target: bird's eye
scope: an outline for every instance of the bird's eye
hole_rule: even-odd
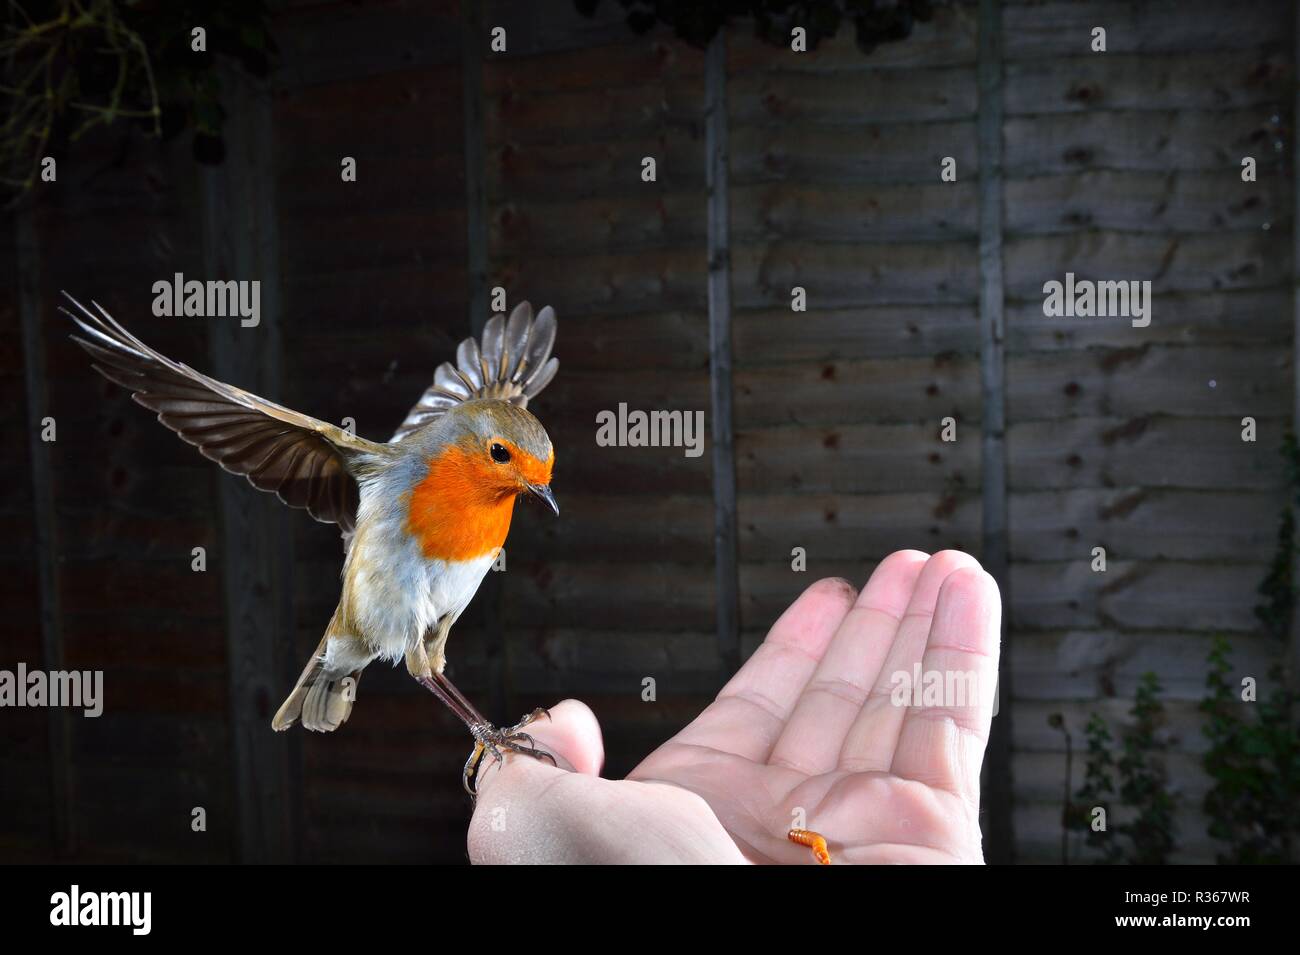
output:
[[[509,461],[511,456],[508,450],[502,445],[498,443],[493,443],[490,449],[490,453],[493,460],[499,463],[505,463]]]

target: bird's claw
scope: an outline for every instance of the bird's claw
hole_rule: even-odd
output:
[[[516,724],[503,730],[486,723],[470,727],[476,743],[463,768],[462,781],[463,788],[474,799],[477,795],[477,786],[484,754],[489,755],[498,763],[503,761],[505,753],[516,753],[550,761],[553,766],[557,763],[552,754],[537,747],[535,739],[522,729],[544,716],[550,718],[549,710],[539,707],[528,714]]]

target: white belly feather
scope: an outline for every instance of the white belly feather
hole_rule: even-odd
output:
[[[471,600],[496,556],[491,553],[465,561],[426,560],[417,543],[396,521],[381,520],[359,524],[344,570],[345,589],[344,600],[349,601],[352,621],[376,657],[395,662],[445,615],[459,616]]]

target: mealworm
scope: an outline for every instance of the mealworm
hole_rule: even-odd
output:
[[[814,856],[821,865],[831,865],[831,860],[827,845],[826,839],[818,833],[810,830],[800,829],[790,829],[786,837],[792,842],[806,846],[810,848]]]

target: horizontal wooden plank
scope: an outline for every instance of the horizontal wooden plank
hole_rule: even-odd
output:
[[[525,297],[550,304],[561,314],[611,313],[669,308],[702,307],[706,296],[704,280],[706,261],[698,249],[687,247],[670,247],[647,252],[626,253],[618,252],[566,257],[535,254],[493,260],[489,273],[490,280],[503,286],[515,301]]]
[[[445,262],[450,269],[464,264],[466,225],[464,210],[409,209],[389,212],[360,207],[348,212],[337,210],[324,213],[302,214],[281,223],[281,270],[286,276],[301,273],[311,275],[330,270],[347,273],[355,269],[378,269],[425,266],[433,260]],[[348,235],[348,242],[339,242],[339,229]]]
[[[706,232],[705,207],[701,196],[685,193],[660,194],[646,190],[629,189],[626,194],[553,201],[542,199],[502,203],[491,209],[489,224],[490,246],[498,256],[507,257],[534,250],[553,255],[657,248],[667,245],[702,244]]]
[[[63,526],[76,529],[76,540],[63,550],[64,558],[93,561],[120,557],[125,552],[144,562],[191,562],[193,548],[202,547],[210,553],[217,545],[218,515],[168,516],[145,512],[137,508],[114,507],[115,502],[99,505],[93,508],[65,504],[57,509]]]
[[[1116,2],[1071,3],[1065,0],[1040,3],[1008,4],[1003,13],[1004,54],[1008,59],[1089,54],[1092,28],[1102,25],[1107,28],[1107,52],[1103,56],[1120,53],[1154,54],[1172,52],[1225,51],[1280,44],[1289,20],[1289,6],[1282,0],[1265,0],[1247,5],[1226,5],[1213,0],[1154,0],[1139,4]]]
[[[1076,280],[1151,281],[1151,293],[1273,287],[1285,282],[1290,266],[1289,244],[1266,232],[1230,235],[1199,234],[1179,236],[1102,233],[1011,238],[1003,244],[1007,294],[1009,298],[1045,301],[1044,284],[1049,281],[1065,282],[1067,273],[1073,273]],[[1089,318],[1062,318],[1065,323],[1077,321],[1128,322],[1128,317]],[[1177,316],[1162,316],[1152,311],[1150,322],[1177,320]]]
[[[738,486],[742,494],[770,492],[825,492],[850,493],[915,491],[927,488],[936,491],[953,486],[973,487],[978,478],[979,446],[977,434],[967,429],[968,438],[950,443],[941,441],[938,421],[933,426],[858,424],[809,428],[789,427],[737,432],[736,441]]]
[[[732,319],[736,366],[780,362],[824,362],[892,356],[935,356],[976,352],[979,340],[978,315],[973,305],[881,306],[870,305],[845,308],[820,308],[814,302],[807,312],[792,312],[788,304],[767,309],[738,309]]]
[[[488,142],[508,142],[523,147],[576,141],[607,141],[639,135],[654,136],[669,130],[687,130],[701,122],[704,106],[703,77],[688,75],[667,77],[662,81],[633,86],[611,84],[589,89],[537,91],[528,86],[510,88],[485,96],[484,131]]]
[[[1276,175],[1266,175],[1255,183],[1242,182],[1238,174],[1202,172],[1098,171],[1011,180],[1004,184],[1006,230],[1015,235],[1039,235],[1094,229],[1156,233],[1264,231],[1285,233],[1291,228],[1290,183]]]
[[[1155,413],[1182,416],[1282,417],[1289,412],[1292,395],[1290,358],[1273,348],[1198,348],[1154,347],[1144,343],[1127,349],[1093,349],[1086,352],[1055,352],[1008,356],[1006,368],[1007,417],[1016,422],[1077,416],[1136,416]]]
[[[679,370],[700,371],[707,365],[708,345],[708,329],[703,314],[693,309],[676,311],[651,311],[622,316],[608,316],[597,314],[560,315],[555,352],[562,360],[566,376],[569,368],[610,371],[654,367],[662,371]],[[538,406],[545,408],[545,396],[538,398]]]
[[[1109,52],[1103,55],[1075,50],[1076,55],[1007,62],[1005,66],[1004,109],[1007,115],[1037,114],[1105,109],[1199,109],[1212,110],[1257,106],[1282,108],[1287,96],[1286,78],[1291,70],[1283,51],[1252,46],[1243,49],[1202,53],[1187,51],[1184,47],[1159,56],[1146,49],[1131,53]]]
[[[417,149],[403,153],[361,156],[333,149],[319,151],[276,166],[276,199],[281,222],[291,227],[301,218],[312,216],[351,215],[366,211],[375,212],[420,210],[435,215],[464,209],[464,158],[460,151]],[[347,154],[356,160],[355,181],[342,182],[342,159]],[[355,249],[355,242],[339,242],[337,230],[327,230],[332,238],[343,247]]]
[[[1144,416],[1131,418],[1079,417],[1058,421],[1013,422],[1007,431],[1009,484],[1013,490],[1059,488],[1136,486],[1203,489],[1274,489],[1281,485],[1280,445],[1285,419],[1259,419],[1257,442],[1241,442],[1241,419]]]
[[[973,300],[977,291],[976,245],[972,240],[928,243],[898,242],[885,244],[847,243],[736,243],[732,250],[733,299],[738,308],[789,306],[793,287],[806,288],[809,307],[842,307],[853,305],[912,304],[959,304]]]
[[[711,627],[713,611],[713,580],[701,565],[679,564],[671,565],[655,562],[588,564],[547,561],[528,572],[513,574],[505,589],[503,618],[506,629],[545,621],[548,627],[563,628],[589,627],[612,628],[634,619],[641,628],[707,630]]]
[[[796,492],[787,494],[741,494],[738,500],[739,555],[743,562],[792,564],[792,548],[802,547],[814,573],[821,562],[875,560],[898,549],[917,548],[933,552],[939,541],[972,550],[978,543],[981,517],[979,495],[969,492],[902,492],[871,494],[824,494]]]
[[[946,68],[857,72],[818,73],[801,71],[747,71],[734,74],[728,79],[727,100],[729,121],[737,126],[792,123],[851,126],[870,123],[950,121],[974,116],[977,93],[969,66]]]
[[[76,831],[95,856],[120,861],[172,861],[207,862],[228,861],[234,821],[227,793],[227,780],[219,773],[178,772],[170,767],[159,767],[146,772],[137,767],[81,764],[77,772]],[[196,833],[191,828],[193,808],[202,807],[208,811],[208,832]]]
[[[975,356],[940,356],[929,358],[856,359],[826,362],[739,367],[734,376],[736,428],[747,430],[776,425],[818,425],[839,422],[894,422],[938,425],[946,415],[968,421],[977,421],[980,404],[979,365]]]
[[[489,199],[558,198],[578,199],[599,196],[625,197],[640,190],[654,197],[677,191],[703,196],[702,131],[663,130],[656,136],[634,136],[602,142],[571,142],[542,145],[487,142],[485,185]],[[642,181],[643,159],[649,157],[656,160],[656,182]]]
[[[1256,563],[1230,564],[1109,559],[1106,572],[1092,571],[1090,553],[1085,552],[1073,561],[1026,563],[1013,560],[1010,570],[1010,626],[1017,628],[1051,629],[1062,628],[1101,628],[1184,629],[1190,631],[1253,631],[1258,624],[1253,609],[1258,600],[1256,589],[1267,571],[1263,556]]]
[[[606,368],[594,370],[577,369],[567,370],[561,381],[559,374],[547,390],[547,416],[553,420],[590,423],[594,435],[597,424],[597,415],[608,411],[617,414],[620,404],[626,404],[629,409],[677,411],[684,413],[703,412],[706,429],[709,416],[709,384],[706,372],[701,369],[691,372],[683,371],[671,376],[646,370],[620,370],[614,375]]]
[[[609,42],[564,50],[558,53],[529,56],[492,56],[484,61],[484,94],[490,99],[513,92],[550,93],[629,86],[653,86],[704,74],[704,53],[662,31],[648,37],[637,37],[629,30],[622,36],[611,36]]]
[[[62,629],[67,657],[76,667],[100,669],[125,666],[142,661],[155,665],[201,670],[222,667],[225,660],[224,631],[220,607],[212,606],[208,614],[191,614],[181,617],[161,611],[144,599],[135,605],[116,607],[109,611],[95,605],[65,608]]]
[[[621,696],[630,702],[640,701],[645,678],[655,679],[656,701],[645,703],[647,712],[658,703],[680,705],[698,700],[701,706],[711,698],[723,682],[715,636],[708,630],[692,632],[652,632],[617,629],[550,630],[535,634],[515,627],[508,636],[508,655],[511,662],[512,691],[540,695],[542,699],[590,695]],[[660,721],[648,720],[650,730]]]
[[[74,758],[78,763],[140,769],[143,774],[157,768],[219,776],[214,768],[230,758],[228,722],[223,712],[213,715],[187,714],[183,720],[160,718],[160,713],[149,707],[143,711],[125,712],[106,703],[104,714],[100,717],[75,720],[73,736]]]
[[[730,170],[733,184],[785,180],[807,183],[936,183],[944,157],[954,158],[960,182],[963,176],[974,176],[977,166],[975,124],[970,120],[912,124],[873,124],[839,129],[800,122],[767,126],[739,126],[730,131]]]
[[[103,501],[105,508],[128,514],[147,513],[162,518],[169,516],[202,520],[215,519],[216,511],[213,501],[215,479],[212,463],[200,459],[180,466],[151,465],[146,471],[132,471],[118,464],[100,468],[75,468],[70,464],[56,472],[57,499]],[[75,554],[76,534],[62,533],[68,549]],[[69,521],[75,528],[77,521]]]
[[[1272,549],[1283,503],[1280,493],[1240,491],[1192,491],[1143,487],[1112,488],[1073,488],[1045,491],[1013,491],[1009,496],[1012,553],[1020,560],[1062,560],[1090,558],[1093,547],[1103,546],[1111,559],[1157,559],[1253,561]]]
[[[974,179],[968,182],[917,184],[859,184],[813,186],[781,183],[737,186],[731,190],[731,232],[734,242],[806,240],[818,241],[941,240],[974,237],[977,227]]]
[[[1111,697],[1102,699],[1082,701],[1062,701],[1014,700],[1015,714],[1012,721],[1013,747],[1016,752],[1064,753],[1064,739],[1061,732],[1048,724],[1049,716],[1060,713],[1074,737],[1076,747],[1080,745],[1084,728],[1093,713],[1099,714],[1109,724],[1113,737],[1134,723],[1131,714],[1134,701],[1131,697]],[[1208,744],[1202,732],[1204,720],[1196,701],[1169,699],[1164,701],[1164,715],[1160,729],[1160,739],[1168,744],[1170,752],[1200,755],[1206,751]]]
[[[1239,175],[1243,155],[1257,158],[1261,177],[1284,168],[1274,145],[1283,135],[1267,109],[1249,108],[1217,111],[1181,111],[1129,110],[1008,117],[1003,126],[1005,175],[1010,179],[1094,169],[1141,170],[1167,173],[1188,170],[1208,170]]]
[[[282,169],[314,162],[319,153],[331,157],[337,171],[343,155],[366,159],[382,156],[432,154],[443,151],[458,153],[463,134],[459,63],[425,69],[403,69],[386,74],[310,87],[278,91],[272,105],[276,134],[275,164]]]
[[[188,563],[141,562],[124,556],[93,562],[64,563],[60,567],[59,585],[64,608],[70,612],[98,607],[106,608],[121,604],[144,607],[154,611],[173,611],[183,615],[187,611],[204,617],[217,608],[221,555],[215,551],[209,555],[208,573],[193,572]]]
[[[1243,288],[1220,291],[1180,292],[1155,295],[1152,301],[1152,316],[1176,316],[1176,321],[1153,321],[1147,328],[1134,329],[1129,322],[1064,320],[1043,315],[1041,294],[1028,301],[1006,303],[1008,349],[1013,352],[1104,347],[1130,348],[1147,344],[1172,343],[1192,345],[1253,346],[1276,343],[1291,334],[1290,306],[1293,295],[1289,288],[1281,286],[1264,289]]]
[[[463,314],[467,292],[467,281],[463,264],[442,260],[417,267],[399,267],[341,272],[325,270],[284,277],[282,293],[286,318],[285,334],[298,327],[325,328],[354,327],[360,314],[378,324],[398,324],[414,326],[436,314]]]
[[[179,263],[195,262],[199,241],[183,219],[167,211],[159,211],[146,206],[121,213],[98,213],[73,219],[44,217],[39,229],[40,241],[48,247],[60,248],[67,257],[44,272],[52,293],[46,321],[66,327],[69,321],[53,307],[55,299],[64,304],[55,291],[65,289],[87,304],[93,299],[110,308],[105,295],[107,285],[114,289],[131,289],[139,299],[152,303],[152,284],[165,276],[169,279]],[[92,273],[83,264],[89,260],[96,264]]]
[[[548,560],[582,561],[689,561],[708,562],[712,545],[710,499],[706,496],[630,494],[624,492],[590,493],[565,493],[562,479],[557,485],[564,520],[521,520],[514,523],[506,549],[507,574],[512,553],[518,548]]]
[[[1024,631],[1016,632],[1012,668],[1017,706],[1021,700],[1086,700],[1114,696],[1132,700],[1143,675],[1151,671],[1160,678],[1161,699],[1199,701],[1206,695],[1207,656],[1217,635],[1199,633],[1104,630]],[[1266,692],[1268,666],[1277,658],[1277,642],[1257,635],[1242,635],[1233,640],[1232,669],[1227,682],[1238,685],[1241,678],[1251,676],[1260,682],[1262,692]]]

